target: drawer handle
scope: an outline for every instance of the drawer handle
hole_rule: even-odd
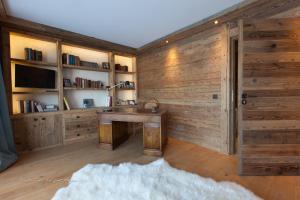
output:
[[[80,116],[76,116],[77,119],[81,117]]]
[[[77,136],[80,136],[80,134],[77,134]]]
[[[34,121],[38,121],[38,119],[36,118],[34,118]]]
[[[77,128],[80,128],[80,125],[77,125]]]
[[[45,120],[47,118],[43,117],[42,120]]]

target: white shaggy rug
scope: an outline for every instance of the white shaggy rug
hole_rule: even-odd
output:
[[[73,174],[68,186],[58,190],[52,200],[256,200],[260,199],[251,192],[244,188],[232,182],[217,182],[211,179],[201,177],[197,175],[173,168],[165,160],[161,159],[146,165],[142,165],[126,163],[115,166],[104,164],[89,164]]]

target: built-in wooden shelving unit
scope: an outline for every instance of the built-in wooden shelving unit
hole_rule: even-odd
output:
[[[10,109],[11,113],[20,116],[26,116],[34,113],[26,113],[18,114],[19,110],[17,101],[24,100],[34,100],[43,104],[54,104],[58,106],[58,112],[64,111],[64,96],[68,101],[72,110],[84,110],[83,105],[83,99],[93,99],[96,108],[101,108],[107,106],[107,95],[113,96],[113,106],[122,106],[116,104],[120,98],[124,103],[128,100],[137,100],[136,64],[135,57],[131,56],[118,55],[112,52],[103,51],[100,49],[95,49],[87,47],[64,43],[57,39],[40,35],[21,32],[19,33],[14,30],[13,32],[8,32],[9,38],[9,45],[10,57],[8,59],[11,64],[11,96]],[[25,88],[15,87],[14,69],[16,64],[26,65],[32,67],[48,69],[55,71],[55,88],[51,89]],[[102,88],[76,87],[64,87],[64,79],[69,79],[74,85],[77,77],[94,81],[100,81],[104,84]],[[77,56],[83,61],[97,63],[99,67],[94,67],[78,65],[63,64],[62,55],[67,54]],[[43,61],[25,60],[25,48],[31,48],[43,52]],[[135,82],[135,88],[114,88],[108,92],[105,86],[113,86],[121,81],[126,81]],[[115,70],[115,64],[127,65],[129,71],[123,71]],[[104,69],[102,66],[103,63],[109,63],[111,69]]]

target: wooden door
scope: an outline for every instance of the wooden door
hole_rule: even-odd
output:
[[[300,19],[270,19],[263,21],[240,21],[239,25],[240,29],[239,64],[239,113],[240,155],[239,171],[241,175],[300,175]]]

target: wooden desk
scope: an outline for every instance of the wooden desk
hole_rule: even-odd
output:
[[[144,154],[152,156],[162,156],[164,147],[167,141],[166,130],[166,111],[160,111],[157,113],[153,113],[144,111],[140,111],[136,109],[129,109],[121,111],[105,112],[98,112],[99,128],[99,137],[100,147],[103,148],[112,150],[114,149],[128,139],[129,136],[128,131],[128,122],[143,122],[143,136]]]

